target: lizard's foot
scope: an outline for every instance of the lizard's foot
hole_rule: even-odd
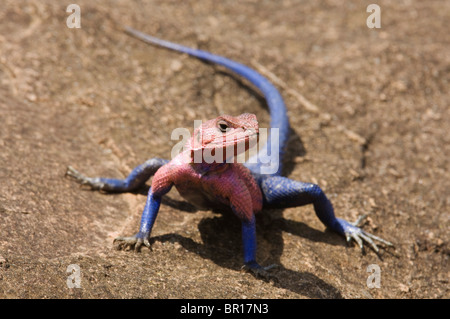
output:
[[[362,251],[363,249],[363,243],[364,241],[371,245],[375,252],[379,253],[379,249],[374,240],[378,241],[382,243],[387,246],[394,246],[392,243],[372,234],[369,233],[363,230],[359,227],[367,216],[368,215],[363,215],[358,218],[356,222],[352,223],[346,221],[338,218],[338,222],[342,228],[346,237],[347,242],[349,242],[353,239],[359,246]]]
[[[140,251],[141,246],[144,245],[150,249],[151,249],[151,245],[149,239],[149,234],[145,234],[140,232],[136,234],[137,235],[126,237],[118,237],[114,239],[113,243],[119,242],[117,247],[119,250],[124,249],[130,248],[130,249],[134,247],[134,249],[136,252]]]
[[[85,185],[89,186],[92,190],[100,190],[104,187],[104,183],[100,182],[98,178],[91,178],[86,176],[78,171],[74,168],[68,165],[65,175],[70,177],[72,178],[81,185],[83,186]]]
[[[241,269],[247,272],[249,272],[253,274],[256,278],[259,278],[268,281],[273,280],[277,280],[277,277],[271,272],[269,271],[271,270],[278,267],[278,265],[277,264],[273,264],[265,267],[260,266],[257,262],[253,261],[254,262],[245,263],[243,267]]]

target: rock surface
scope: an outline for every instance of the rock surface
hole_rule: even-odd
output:
[[[450,147],[449,132],[450,2],[441,1],[380,1],[382,28],[370,30],[366,25],[368,1],[343,5],[341,1],[267,1],[225,2],[209,1],[76,1],[81,9],[81,29],[68,29],[66,5],[55,1],[3,0],[0,17],[0,298],[449,298],[449,161]],[[258,217],[258,260],[263,264],[279,263],[275,282],[266,282],[241,271],[240,225],[234,217],[209,211],[196,211],[171,190],[162,207],[153,232],[153,251],[143,249],[141,253],[115,250],[112,241],[116,236],[136,233],[146,193],[110,195],[84,190],[63,175],[68,164],[91,176],[125,177],[132,168],[152,157],[168,158],[174,144],[170,134],[177,127],[193,128],[193,120],[214,118],[220,113],[239,114],[247,111],[257,114],[262,127],[267,127],[269,118],[260,95],[245,83],[219,68],[182,55],[146,45],[120,32],[121,25],[129,25],[158,37],[215,52],[254,67],[260,65],[283,82],[277,84],[288,106],[292,130],[286,172],[291,178],[319,184],[333,201],[338,216],[354,221],[362,213],[370,214],[364,229],[395,243],[396,248],[362,254],[356,246],[347,247],[345,239],[324,229],[311,207],[264,211]],[[80,290],[67,287],[68,265],[79,265],[81,277]],[[380,266],[380,288],[369,288],[367,266],[374,264]],[[318,113],[306,108],[301,96],[317,107]]]

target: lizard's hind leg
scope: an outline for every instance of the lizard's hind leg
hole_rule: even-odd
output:
[[[277,176],[269,176],[260,181],[260,184],[264,199],[266,205],[282,208],[301,206],[309,204],[313,205],[316,215],[324,225],[346,237],[347,241],[354,240],[363,250],[363,241],[367,242],[378,253],[378,248],[374,241],[378,241],[388,246],[393,246],[393,244],[381,238],[367,232],[358,227],[362,218],[358,219],[354,224],[335,216],[333,207],[331,203],[319,186],[315,184],[299,182],[285,177]]]
[[[98,177],[88,177],[78,171],[69,165],[66,172],[66,176],[69,176],[82,185],[86,185],[95,190],[99,190],[109,192],[129,192],[141,188],[149,178],[156,173],[157,170],[170,161],[158,158],[153,158],[140,165],[133,169],[131,173],[124,179],[118,179]]]

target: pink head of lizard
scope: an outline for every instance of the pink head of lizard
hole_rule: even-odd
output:
[[[222,163],[226,162],[231,163],[236,163],[236,156],[246,151],[251,147],[253,142],[257,142],[259,131],[259,127],[257,119],[254,114],[245,113],[238,116],[222,115],[214,119],[205,122],[195,130],[193,136],[189,142],[188,148],[191,152],[191,156],[194,162],[200,162],[215,163]]]

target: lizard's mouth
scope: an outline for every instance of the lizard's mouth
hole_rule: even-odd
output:
[[[191,147],[191,151],[196,159],[209,163],[243,163],[246,161],[241,157],[248,151],[256,147],[259,141],[259,127],[247,129],[237,128],[230,132],[226,132],[222,134],[216,134],[206,145],[197,147]]]
[[[230,137],[221,141],[217,141],[213,147],[212,155],[216,155],[218,150],[222,161],[224,162],[229,163],[235,163],[239,162],[237,157],[242,154],[246,152],[253,147],[256,146],[259,141],[259,134],[258,130],[251,130],[247,134],[243,135],[241,134]]]

